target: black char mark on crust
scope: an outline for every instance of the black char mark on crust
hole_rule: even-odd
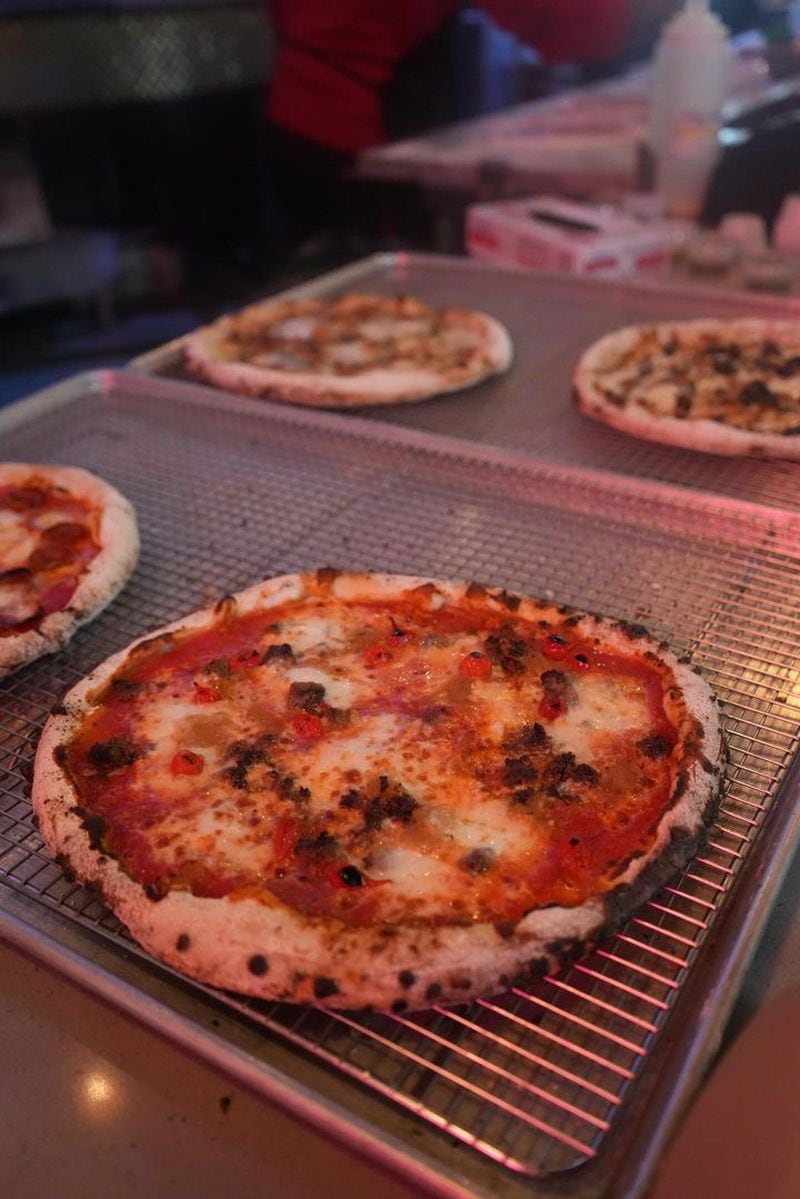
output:
[[[58,852],[55,857],[56,862],[63,872],[66,881],[72,883],[76,881],[76,873],[67,854],[63,852]]]
[[[532,977],[541,977],[541,973],[560,973],[566,971],[575,961],[589,953],[597,943],[604,929],[596,929],[586,938],[575,938],[567,937],[547,943],[546,948],[549,957],[535,959],[529,965],[529,970]],[[548,963],[542,971],[541,967],[544,963]]]
[[[335,980],[329,977],[319,976],[314,979],[313,986],[313,994],[316,999],[324,999],[339,993],[339,988]]]
[[[677,778],[671,801],[672,804],[678,801],[684,794],[687,788],[689,781],[688,773],[685,771],[681,771]]]
[[[615,623],[620,632],[631,640],[637,640],[650,636],[648,629],[643,625],[638,623],[630,622],[624,620],[620,620]]]
[[[81,825],[85,830],[89,839],[90,849],[102,852],[104,849],[103,838],[108,826],[104,818],[79,807],[75,807],[74,811],[80,817]]]
[[[468,599],[473,599],[484,600],[487,594],[487,586],[476,581],[471,581],[468,585],[465,594]]]
[[[520,607],[521,601],[521,597],[513,593],[510,593],[504,589],[499,593],[499,598],[503,605],[510,611],[515,611]]]
[[[340,575],[340,571],[331,567],[323,567],[316,570],[316,578],[319,585],[323,586],[330,587]]]
[[[532,959],[512,976],[505,974],[501,975],[498,981],[501,987],[505,989],[513,988],[524,989],[534,982],[548,974],[560,969],[562,960],[557,952],[553,957],[543,956]],[[566,959],[566,947],[565,950],[564,964],[569,964]],[[562,942],[554,942],[553,945],[560,946]],[[576,958],[580,953],[575,953]],[[566,946],[568,942],[562,943]]]
[[[129,651],[129,657],[151,651],[159,647],[166,650],[172,645],[173,639],[173,633],[167,633],[157,634],[140,642]]]

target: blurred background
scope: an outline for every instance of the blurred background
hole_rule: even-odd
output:
[[[614,204],[654,186],[648,144],[651,78],[648,64],[665,22],[682,6],[677,0],[497,0],[478,5],[432,0],[0,0],[0,402],[6,402],[85,366],[118,364],[237,305],[380,248],[465,251],[464,216],[469,204],[545,192],[571,200]],[[799,190],[797,5],[769,0],[720,0],[711,6],[732,36],[734,66],[718,148],[695,221],[712,227],[731,211],[757,212],[770,230],[786,198]]]

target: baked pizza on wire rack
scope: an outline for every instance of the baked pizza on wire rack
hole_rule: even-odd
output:
[[[410,296],[387,296],[351,293],[337,298],[265,301],[224,317],[189,336],[185,343],[185,362],[189,372],[224,389],[314,407],[346,407],[411,402],[472,386],[509,366],[512,356],[510,336],[498,321],[484,313],[454,307],[436,308]]]
[[[63,646],[78,626],[92,618],[113,599],[135,568],[139,546],[136,518],[129,502],[107,482],[79,468],[0,462],[0,678],[26,663]]]
[[[71,691],[44,728],[35,763],[33,801],[43,836],[60,863],[98,890],[144,948],[195,979],[260,997],[341,1007],[404,1010],[500,991],[562,966],[619,923],[691,857],[715,811],[720,789],[722,744],[717,707],[706,682],[641,628],[473,584],[329,571],[271,579],[149,636],[110,658]]]
[[[601,338],[582,355],[574,376],[576,402],[585,414],[638,437],[720,454],[800,459],[800,321],[751,319],[699,320],[627,327]]]

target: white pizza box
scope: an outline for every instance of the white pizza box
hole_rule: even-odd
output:
[[[589,275],[619,276],[666,266],[676,237],[675,226],[667,221],[646,222],[603,206],[591,205],[545,196],[524,199],[471,205],[467,211],[466,241],[469,254],[475,257],[531,269]]]

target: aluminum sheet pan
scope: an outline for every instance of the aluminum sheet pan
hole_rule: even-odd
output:
[[[436,305],[454,304],[483,309],[507,324],[515,345],[515,360],[509,372],[472,389],[420,403],[360,410],[364,417],[474,440],[549,460],[661,480],[800,511],[800,468],[797,463],[729,458],[651,443],[618,432],[580,414],[571,402],[571,377],[577,357],[596,338],[627,324],[679,318],[756,316],[800,319],[800,301],[672,286],[659,281],[607,281],[528,273],[457,258],[389,254],[373,257],[283,294],[290,296],[323,296],[355,289],[386,293],[408,292]],[[181,340],[135,360],[134,369],[181,377]]]
[[[137,572],[120,596],[61,653],[32,664],[0,683],[0,933],[325,1131],[414,1179],[422,1191],[453,1199],[490,1194],[506,1199],[566,1193],[578,1199],[641,1194],[669,1129],[715,1047],[746,963],[800,832],[796,755],[800,692],[800,515],[582,469],[538,463],[498,450],[333,414],[310,413],[160,379],[105,372],[68,381],[0,413],[5,456],[81,465],[106,477],[132,499],[139,513],[143,550]],[[365,1016],[249,1001],[189,983],[141,953],[97,898],[67,879],[49,858],[33,825],[27,787],[36,738],[50,708],[92,666],[133,637],[269,574],[328,565],[473,578],[648,624],[656,634],[692,656],[719,693],[731,750],[728,792],[708,843],[689,868],[640,910],[621,931],[561,977],[457,1008],[407,1015]]]

